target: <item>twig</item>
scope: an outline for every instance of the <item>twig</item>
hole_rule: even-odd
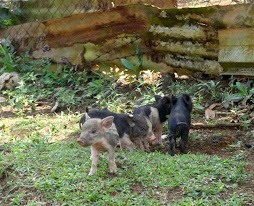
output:
[[[59,105],[59,103],[57,101],[54,106],[51,110],[51,113],[55,112]]]

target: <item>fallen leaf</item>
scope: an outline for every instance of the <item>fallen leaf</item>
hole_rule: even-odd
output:
[[[214,119],[215,117],[215,111],[214,111],[209,108],[208,107],[205,111],[205,117],[207,120],[210,119]]]

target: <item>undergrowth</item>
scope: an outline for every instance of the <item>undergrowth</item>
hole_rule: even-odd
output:
[[[106,107],[115,112],[131,112],[139,99],[143,99],[138,103],[143,105],[154,102],[154,94],[176,95],[183,93],[188,93],[193,97],[194,108],[203,110],[208,102],[209,104],[222,102],[228,108],[240,103],[247,104],[254,103],[254,97],[253,80],[243,82],[236,78],[232,77],[228,80],[228,85],[222,85],[220,81],[213,80],[207,81],[196,82],[189,80],[177,80],[169,85],[166,91],[161,91],[161,81],[158,77],[155,81],[152,77],[160,74],[149,71],[144,71],[138,73],[143,77],[139,79],[132,78],[125,70],[118,72],[111,68],[108,72],[92,71],[88,74],[86,69],[79,69],[75,66],[57,65],[55,70],[50,60],[32,60],[28,58],[28,53],[23,56],[16,55],[14,47],[8,43],[8,38],[4,43],[0,45],[0,63],[2,63],[0,73],[16,71],[22,76],[22,80],[14,90],[1,91],[3,95],[7,98],[7,105],[20,110],[28,107],[35,110],[39,102],[45,102],[53,107],[57,101],[60,109],[83,107],[91,108],[98,107],[102,108]],[[127,87],[125,91],[120,90]],[[123,102],[122,99],[128,99]]]

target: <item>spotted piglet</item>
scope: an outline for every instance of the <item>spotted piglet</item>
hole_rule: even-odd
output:
[[[163,96],[155,95],[155,99],[156,101],[155,103],[143,106],[140,107],[134,110],[133,114],[135,115],[139,114],[143,114],[148,117],[152,125],[152,130],[153,128],[154,132],[158,144],[162,144],[162,138],[161,140],[163,124],[167,119],[169,114],[170,114],[172,106],[173,106],[172,101],[170,96]]]
[[[117,167],[115,161],[115,150],[117,145],[119,141],[119,136],[116,128],[114,124],[113,123],[114,118],[113,116],[109,116],[103,119],[93,118],[91,118],[86,120],[81,129],[81,134],[77,141],[80,146],[86,147],[91,146],[91,153],[92,165],[90,170],[89,175],[92,175],[97,173],[97,168],[99,157],[99,151],[107,151],[109,155],[108,157],[109,165],[109,172],[115,175],[117,171]]]
[[[138,114],[139,115],[133,115],[117,113],[112,112],[106,109],[94,109],[96,110],[87,111],[87,113],[83,115],[81,119],[80,120],[80,128],[85,123],[87,119],[92,118],[98,118],[102,119],[109,116],[113,116],[114,117],[114,121],[113,122],[117,129],[120,139],[121,147],[123,148],[127,148],[131,150],[135,148],[137,148],[144,149],[144,148],[142,142],[150,141],[151,140],[155,139],[154,132],[153,134],[151,122],[149,120],[146,116]]]

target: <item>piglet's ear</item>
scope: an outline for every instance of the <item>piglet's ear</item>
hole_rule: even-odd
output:
[[[145,112],[142,108],[141,111],[139,115],[142,116],[146,116]]]
[[[81,129],[84,123],[89,119],[90,119],[90,118],[87,113],[84,115],[83,115],[79,122],[80,129]]]
[[[187,94],[183,94],[183,97],[184,101],[186,104],[190,112],[192,111],[192,106],[193,108],[192,104],[192,101],[190,96]]]
[[[127,121],[130,126],[133,127],[135,126],[135,119],[133,115],[128,115],[127,117]]]
[[[102,123],[102,128],[106,131],[107,130],[112,126],[114,118],[113,116],[109,116],[107,117],[103,119],[102,118],[101,125]]]
[[[85,120],[91,119],[90,118],[90,117],[86,112],[85,116]]]
[[[161,99],[163,98],[159,95],[156,95],[154,96],[157,103],[160,99]]]
[[[190,104],[191,100],[190,96],[187,94],[183,94],[184,100],[186,104]]]
[[[165,96],[161,99],[163,99],[163,104],[171,104],[172,103],[172,99],[168,96]]]
[[[176,103],[177,99],[173,94],[171,97],[171,98],[173,105]]]

